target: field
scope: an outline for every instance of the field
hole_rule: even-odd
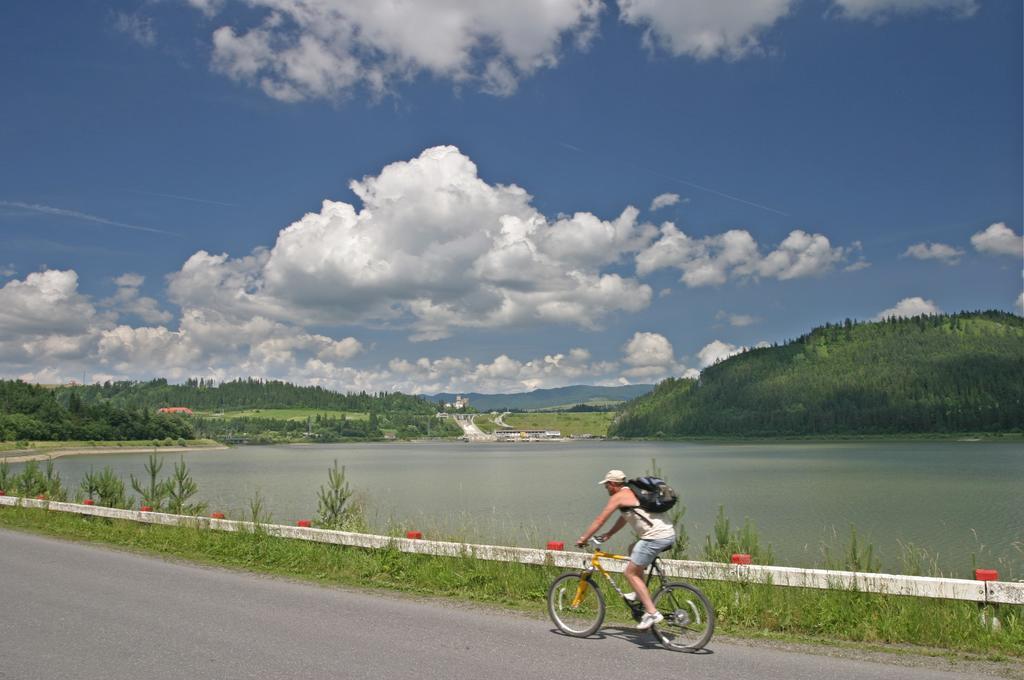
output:
[[[369,414],[365,412],[352,412],[306,408],[289,408],[287,409],[253,409],[241,411],[229,411],[221,413],[197,412],[196,415],[207,417],[222,417],[227,419],[242,418],[262,418],[295,421],[304,421],[308,418],[314,418],[318,415],[337,419],[343,417],[349,420],[369,420]]]
[[[580,413],[516,413],[504,415],[504,421],[510,428],[537,430],[535,429],[559,430],[563,436],[588,434],[601,437],[606,436],[610,424],[616,413],[610,412],[582,412]]]

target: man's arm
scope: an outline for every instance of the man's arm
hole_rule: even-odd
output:
[[[627,522],[626,518],[624,516],[620,516],[609,530],[608,532],[603,535],[602,542],[608,540],[612,536],[618,532]]]
[[[590,525],[583,535],[580,536],[576,543],[579,546],[585,545],[588,539],[599,530],[611,515],[622,506],[623,502],[622,491],[620,491],[609,498],[608,502],[604,508]]]

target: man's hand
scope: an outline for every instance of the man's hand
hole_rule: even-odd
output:
[[[577,540],[575,544],[577,547],[585,547],[588,539],[582,536],[577,539]]]

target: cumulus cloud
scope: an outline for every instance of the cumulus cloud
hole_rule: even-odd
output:
[[[18,272],[13,263],[0,266],[0,276],[5,277],[12,277]]]
[[[923,315],[935,315],[943,313],[933,301],[924,299],[920,297],[909,297],[900,300],[895,306],[884,310],[874,317],[875,322],[893,317],[906,318]]]
[[[1022,292],[1017,298],[1014,306],[1018,314],[1024,316],[1024,292]]]
[[[624,23],[644,28],[644,44],[650,48],[660,48],[675,56],[686,55],[702,61],[720,56],[731,61],[762,52],[761,35],[788,14],[795,4],[794,0],[747,0],[743,2],[723,2],[712,0],[618,0],[620,18]]]
[[[671,342],[661,334],[649,332],[636,332],[623,348],[624,356],[623,361],[627,367],[621,374],[632,380],[655,382],[669,376],[687,373],[686,367],[677,362]]]
[[[140,288],[144,282],[144,276],[132,273],[127,273],[115,279],[117,290],[114,296],[101,303],[119,312],[138,316],[141,320],[147,323],[168,323],[174,317],[168,312],[159,308],[159,303],[153,298],[140,295]]]
[[[898,15],[905,15],[929,11],[940,11],[947,12],[963,17],[973,16],[979,8],[978,0],[834,0],[835,5],[840,11],[840,15],[846,18],[862,20],[881,20]]]
[[[676,204],[680,202],[680,195],[673,193],[663,193],[654,198],[650,206],[650,210],[653,211]]]
[[[281,231],[274,246],[238,259],[199,251],[170,277],[170,299],[183,307],[210,308],[229,315],[261,315],[287,322],[332,324],[370,322],[409,327],[415,340],[447,338],[455,328],[493,328],[552,322],[593,329],[608,313],[645,309],[652,297],[651,287],[605,268],[646,247],[658,231],[651,225],[639,222],[637,209],[628,206],[616,219],[604,220],[583,212],[549,221],[531,205],[532,197],[517,185],[490,185],[479,177],[474,162],[451,146],[426,149],[418,158],[388,165],[378,175],[351,182],[351,189],[363,202],[362,210],[345,202],[324,201],[320,213],[311,213]]]
[[[284,101],[341,97],[360,85],[378,94],[388,91],[394,82],[412,79],[422,72],[459,83],[475,82],[483,91],[503,96],[514,92],[520,80],[543,68],[556,66],[565,43],[584,50],[596,33],[598,18],[603,7],[601,0],[525,0],[515,3],[446,0],[406,3],[366,2],[338,2],[334,0],[247,0],[247,5],[263,12],[259,24],[245,27],[224,25],[213,31],[213,69],[232,78],[258,85],[268,96]],[[190,4],[212,17],[225,3],[214,0],[190,0]]]
[[[984,230],[971,236],[971,243],[978,252],[994,255],[1007,255],[1019,257],[1024,256],[1024,237],[1017,235],[1003,223],[994,223]]]
[[[901,257],[909,257],[921,260],[938,260],[950,265],[955,265],[959,263],[959,259],[964,255],[964,251],[949,245],[938,243],[918,243],[908,247]]]
[[[782,243],[766,255],[762,256],[758,245],[749,232],[736,229],[703,238],[691,238],[671,223],[664,223],[659,238],[651,246],[636,255],[637,274],[643,276],[662,268],[671,267],[682,271],[681,281],[691,287],[723,284],[730,278],[756,277],[777,278],[782,280],[821,275],[846,258],[853,248],[833,247],[827,237],[821,234],[809,234],[801,230],[793,230]]]
[[[29,274],[24,280],[11,280],[0,289],[0,339],[39,335],[71,335],[83,333],[94,327],[103,327],[113,324],[113,314],[99,312],[87,297],[78,292],[78,274],[71,270],[48,270]]]
[[[718,362],[747,350],[744,346],[733,345],[716,339],[703,347],[697,354],[702,368],[710,366]]]

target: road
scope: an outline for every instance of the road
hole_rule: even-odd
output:
[[[474,423],[474,414],[458,414],[454,416],[456,422],[463,430],[463,436],[471,441],[493,441],[497,438],[493,435],[485,433]]]
[[[0,678],[24,680],[62,678],[124,678],[212,680],[244,679],[401,678],[461,680],[579,678],[604,678],[642,668],[642,677],[733,680],[777,678],[791,679],[914,680],[979,677],[940,670],[933,659],[926,669],[779,650],[713,640],[708,654],[691,655],[669,652],[653,644],[650,635],[621,628],[607,628],[602,637],[580,640],[557,634],[546,620],[459,604],[317,586],[280,579],[199,566],[0,529]]]

